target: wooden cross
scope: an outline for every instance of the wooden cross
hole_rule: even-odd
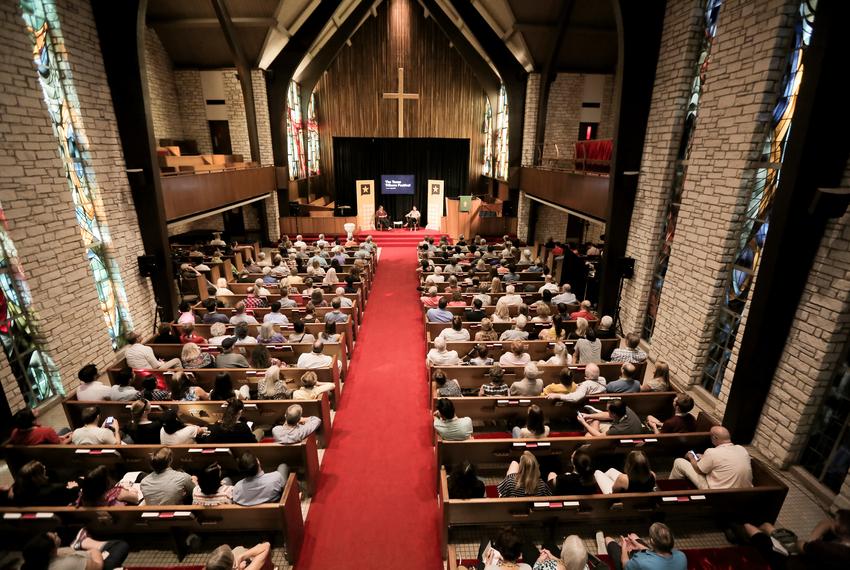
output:
[[[398,99],[398,138],[404,138],[403,110],[403,106],[404,100],[418,100],[419,96],[418,94],[404,92],[404,68],[398,68],[398,93],[383,93],[383,99]]]

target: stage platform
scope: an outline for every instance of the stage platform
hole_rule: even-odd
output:
[[[424,237],[429,236],[433,237],[438,241],[440,237],[445,234],[433,230],[423,229],[412,231],[405,229],[393,229],[382,231],[374,230],[366,232],[360,231],[355,233],[355,238],[359,241],[363,241],[367,236],[371,235],[373,239],[380,247],[391,246],[407,246],[411,245],[416,246]],[[449,235],[449,243],[453,242]]]

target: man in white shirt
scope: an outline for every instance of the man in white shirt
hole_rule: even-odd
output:
[[[285,314],[280,313],[281,305],[281,301],[276,301],[271,304],[270,312],[265,315],[263,319],[263,323],[271,323],[279,325],[285,325],[289,323],[288,319]]]
[[[111,387],[104,384],[96,379],[98,375],[98,370],[94,364],[88,364],[79,370],[78,377],[81,383],[77,390],[77,399],[80,401],[99,401],[111,399]]]
[[[340,301],[341,308],[349,308],[353,307],[353,301],[345,296],[345,289],[342,287],[336,287],[335,293],[338,297]]]
[[[523,303],[521,295],[515,294],[515,289],[514,285],[508,285],[505,289],[505,295],[499,298],[496,304],[497,309],[501,306],[518,306]]]
[[[555,399],[574,402],[583,400],[586,396],[605,393],[607,382],[605,378],[600,376],[600,370],[597,364],[593,363],[589,363],[585,365],[584,379],[571,394],[563,394],[551,393],[546,395],[547,399]]]
[[[527,325],[527,318],[523,315],[519,315],[516,319],[514,328],[506,330],[501,334],[499,339],[500,341],[513,340],[527,340],[529,336],[528,332],[524,330]]]
[[[467,417],[461,418],[456,417],[453,403],[449,399],[441,398],[436,402],[436,410],[434,413],[434,427],[436,431],[444,440],[455,441],[460,441],[468,439],[472,436],[473,430],[473,426],[471,418]]]
[[[107,425],[100,426],[100,410],[96,407],[87,407],[82,410],[81,419],[84,425],[71,433],[71,443],[75,445],[121,445],[120,431],[117,419],[114,418],[107,428]]]
[[[216,346],[221,345],[223,340],[233,335],[227,335],[227,326],[223,323],[214,323],[210,328],[210,332],[211,336],[208,340],[208,344],[212,346]]]
[[[442,266],[434,266],[434,273],[426,277],[425,282],[428,284],[437,283],[441,283],[445,282],[445,277],[443,274],[443,270]]]
[[[553,283],[553,279],[551,275],[546,275],[544,278],[544,284],[538,289],[538,293],[542,294],[546,290],[550,290],[553,294],[558,293],[559,289],[557,285]]]
[[[426,357],[427,363],[433,366],[444,365],[460,365],[460,359],[457,352],[447,350],[445,338],[437,337],[434,341],[434,347],[428,353]]]
[[[296,366],[299,368],[311,369],[326,368],[330,366],[333,360],[331,356],[323,354],[324,343],[320,340],[318,340],[313,343],[311,353],[304,353],[299,356]]]
[[[307,247],[307,243],[303,241],[303,236],[299,234],[299,235],[296,236],[296,240],[297,241],[293,242],[293,247],[296,249],[302,249]]]
[[[456,315],[452,320],[452,326],[448,328],[443,329],[438,336],[438,338],[442,338],[447,342],[470,341],[470,335],[469,331],[463,328],[463,324],[462,317]]]
[[[573,304],[577,302],[577,297],[571,292],[571,288],[570,284],[564,284],[561,288],[561,292],[557,295],[552,298],[552,304],[556,306],[560,304]]]
[[[749,488],[753,486],[752,479],[752,470],[750,456],[744,447],[732,443],[729,431],[721,426],[713,426],[711,430],[711,440],[714,447],[709,449],[701,456],[689,451],[686,459],[677,458],[674,462],[669,479],[679,479],[686,478],[698,488],[708,489]]]
[[[165,361],[157,359],[152,348],[144,345],[139,342],[140,338],[136,333],[131,331],[126,334],[125,338],[129,345],[126,349],[124,355],[127,365],[133,369],[145,369],[162,370],[181,367],[181,362],[179,358],[175,358]]]
[[[240,301],[235,305],[233,314],[229,320],[230,324],[234,325],[242,323],[256,325],[258,323],[255,317],[246,313],[246,306],[244,301]]]
[[[289,298],[289,292],[288,288],[281,287],[280,291],[281,295],[279,302],[281,308],[294,308],[298,306],[298,303],[293,299]]]
[[[330,245],[328,241],[326,241],[325,236],[324,234],[320,233],[318,237],[318,239],[315,243],[315,244],[318,248],[322,248],[327,247]]]

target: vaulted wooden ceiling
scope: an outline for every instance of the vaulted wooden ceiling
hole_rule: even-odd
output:
[[[437,5],[488,63],[491,59],[454,9],[454,3],[470,1],[527,72],[540,71],[544,66],[559,34],[559,16],[567,0],[436,0]],[[208,69],[234,67],[233,58],[210,0],[149,0],[147,22],[157,33],[176,67]],[[227,0],[227,5],[246,59],[254,67],[267,68],[322,0]],[[612,0],[574,0],[561,46],[553,64],[556,72],[613,73],[617,59],[617,33]],[[300,73],[338,31],[361,3],[369,3],[372,15],[383,0],[341,0],[336,10],[307,52],[295,76]],[[417,0],[424,11],[428,12],[422,0]],[[363,21],[352,27],[355,31]]]

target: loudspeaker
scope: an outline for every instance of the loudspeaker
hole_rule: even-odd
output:
[[[628,257],[622,257],[619,261],[621,275],[623,278],[630,279],[634,276],[634,265],[635,261],[634,258]]]
[[[157,268],[155,256],[151,255],[143,255],[138,257],[137,263],[138,261],[139,275],[149,277],[153,275]]]

